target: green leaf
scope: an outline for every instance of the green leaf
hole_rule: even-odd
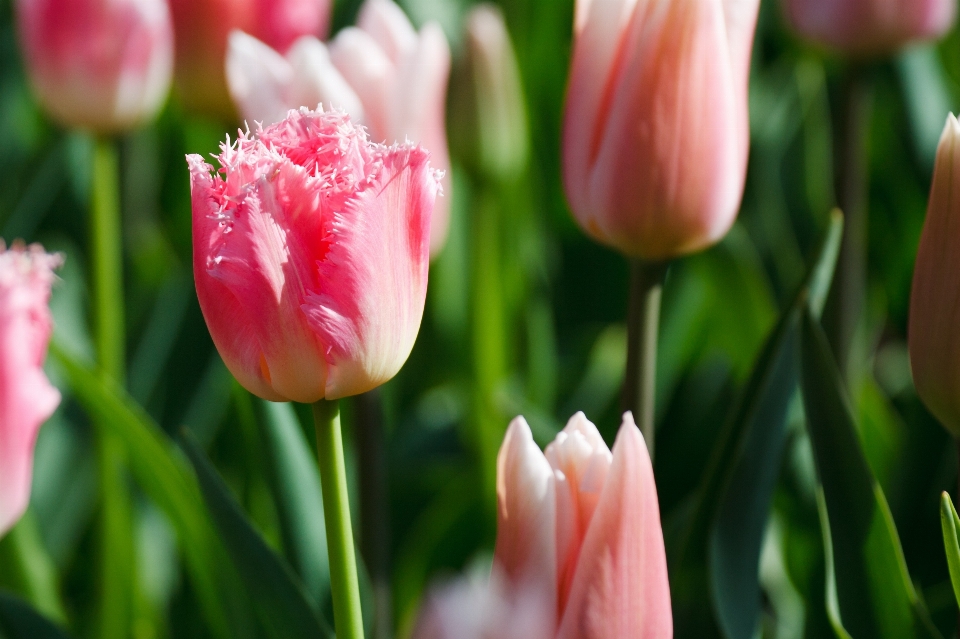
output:
[[[231,557],[249,594],[258,605],[258,613],[270,636],[276,639],[298,639],[333,638],[333,633],[310,601],[302,584],[283,561],[267,545],[248,520],[225,484],[208,460],[194,438],[188,431],[183,431],[182,446],[196,471],[204,498]]]
[[[127,395],[121,387],[111,380],[102,376],[63,349],[55,339],[50,348],[51,357],[61,368],[75,397],[91,415],[106,427],[122,442],[134,476],[147,495],[159,505],[176,529],[197,596],[206,620],[217,636],[224,639],[250,636],[249,624],[245,622],[244,609],[237,601],[229,579],[222,578],[219,567],[223,549],[218,543],[205,512],[202,499],[194,478],[180,457],[176,456],[172,442],[141,407]]]
[[[882,490],[871,472],[861,446],[853,416],[840,376],[821,327],[810,312],[803,317],[801,348],[803,396],[808,428],[822,490],[821,512],[828,566],[828,611],[838,635],[859,638],[896,639],[914,637],[940,637],[917,594],[909,575],[897,531]]]
[[[787,308],[768,340],[753,371],[740,409],[731,423],[721,455],[715,458],[703,486],[708,505],[714,502],[709,492],[718,475],[723,479],[720,491],[716,495],[719,501],[710,535],[708,552],[712,595],[720,627],[728,639],[749,639],[755,636],[761,610],[761,594],[758,576],[761,552],[774,488],[778,478],[786,437],[787,412],[798,382],[797,346],[801,311],[808,302],[820,313],[827,294],[836,262],[842,230],[842,217],[835,212],[822,242],[819,252],[791,306]]]
[[[946,555],[952,587],[956,600],[960,604],[960,540],[958,536],[960,532],[960,519],[948,493],[944,492],[941,498],[941,522]]]
[[[69,639],[69,636],[51,621],[44,617],[25,602],[5,592],[0,592],[0,635],[8,639]]]
[[[293,407],[288,403],[261,401],[266,419],[262,420],[264,436],[270,451],[272,473],[284,542],[288,557],[314,603],[322,602],[329,589],[330,578],[321,487],[317,464],[305,437]]]

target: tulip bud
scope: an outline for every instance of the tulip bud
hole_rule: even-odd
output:
[[[34,449],[39,428],[50,416],[59,404],[60,394],[49,382],[42,369],[52,329],[52,321],[48,305],[51,286],[54,280],[53,270],[62,262],[60,256],[47,254],[37,245],[26,247],[16,244],[8,251],[0,239],[0,537],[12,527],[26,510],[30,494]]]
[[[292,111],[285,120],[223,146],[217,173],[198,155],[188,156],[192,182],[194,273],[201,308],[214,341],[229,370],[249,391],[268,400],[310,402],[359,394],[384,383],[397,372],[410,353],[420,325],[426,293],[430,218],[440,178],[428,165],[428,152],[408,144],[389,147],[369,142],[364,131],[340,112]]]
[[[235,114],[227,84],[224,69],[229,34],[235,30],[241,30],[252,35],[282,53],[286,53],[297,39],[306,35],[322,37],[327,33],[333,0],[170,0],[176,29],[176,78],[181,98],[188,108],[233,120]]]
[[[565,187],[572,211],[583,229],[593,238],[631,256],[657,262],[705,248],[723,238],[736,218],[744,185],[749,143],[747,94],[750,54],[760,0],[654,0],[647,2],[577,0],[574,30],[575,41],[565,112],[563,150]]]
[[[428,23],[417,33],[400,8],[391,0],[368,0],[361,9],[357,27],[343,29],[328,47],[314,38],[302,38],[283,56],[267,44],[239,34],[231,36],[227,59],[227,73],[231,94],[242,117],[248,122],[273,123],[288,110],[301,107],[316,108],[318,104],[347,111],[355,121],[365,126],[372,140],[388,144],[410,142],[421,145],[431,152],[431,164],[445,173],[442,181],[444,196],[435,206],[430,241],[431,253],[435,255],[444,244],[448,230],[451,183],[445,126],[446,89],[450,66],[450,52],[443,32],[436,23]]]
[[[948,118],[938,148],[926,219],[920,239],[913,279],[908,336],[911,365],[917,392],[928,408],[955,437],[960,437],[960,333],[956,330],[960,319],[960,124],[952,113]]]
[[[173,32],[166,0],[17,0],[18,25],[24,57],[32,86],[42,106],[61,124],[101,132],[116,132],[126,130],[155,115],[168,94],[173,62]]]
[[[519,71],[513,48],[501,11],[494,5],[481,4],[473,8],[466,18],[466,53],[462,71],[453,75],[455,105],[451,112],[463,119],[450,128],[461,148],[459,154],[465,161],[475,161],[479,170],[487,175],[503,179],[515,178],[523,169],[527,161],[528,135],[524,100]]]
[[[956,0],[793,0],[783,0],[783,11],[788,22],[799,35],[815,42],[854,56],[872,56],[892,53],[913,41],[935,39],[945,34],[953,24],[956,12]]]

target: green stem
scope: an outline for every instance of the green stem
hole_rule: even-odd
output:
[[[327,538],[335,627],[337,639],[364,639],[357,567],[351,521],[338,401],[320,400],[312,405],[315,424],[319,465]]]
[[[654,453],[655,435],[654,427],[655,407],[657,346],[662,287],[668,263],[651,263],[635,260],[631,264],[630,296],[628,314],[627,364],[622,399],[622,409],[631,411],[643,435],[652,459]]]
[[[91,250],[96,348],[99,372],[123,384],[125,373],[125,339],[123,305],[122,260],[122,244],[119,197],[119,164],[113,140],[97,139],[94,152],[91,209]],[[97,635],[100,639],[124,639],[129,636],[132,615],[134,580],[134,551],[131,501],[126,481],[124,453],[121,443],[100,428],[97,447],[101,498],[100,543],[100,584]]]

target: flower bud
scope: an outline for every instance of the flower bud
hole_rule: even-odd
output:
[[[192,183],[194,272],[200,305],[212,338],[231,373],[251,392],[268,400],[310,402],[359,394],[380,385],[395,375],[410,353],[420,326],[426,294],[431,210],[439,188],[439,175],[428,166],[428,152],[412,145],[386,146],[369,142],[364,131],[340,112],[291,111],[286,119],[222,147],[217,172],[198,155],[188,156]]]
[[[787,20],[795,31],[804,38],[854,56],[872,56],[892,53],[912,41],[935,39],[945,34],[954,23],[957,0],[783,0],[783,10]]]
[[[960,124],[952,113],[948,118],[938,148],[928,208],[918,250],[912,285],[908,339],[911,364],[916,390],[928,408],[955,437],[960,437],[960,333],[956,330],[960,322]]]
[[[161,0],[17,0],[17,20],[24,57],[31,83],[42,106],[61,124],[101,132],[116,132],[126,130],[155,115],[168,94],[173,64],[173,32],[167,1]]]
[[[60,394],[49,382],[42,369],[52,329],[52,321],[48,303],[54,276],[53,271],[61,262],[60,256],[47,254],[37,245],[26,247],[15,245],[8,251],[0,239],[0,537],[12,527],[27,509],[31,488],[34,448],[40,425],[50,417],[60,402]]]
[[[577,0],[574,30],[575,41],[565,110],[563,150],[565,188],[572,211],[582,228],[592,237],[632,257],[660,261],[702,249],[722,239],[735,220],[744,187],[749,141],[747,95],[750,55],[760,0]]]

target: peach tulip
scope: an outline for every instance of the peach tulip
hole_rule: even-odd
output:
[[[871,56],[891,53],[913,41],[935,39],[945,34],[954,23],[956,11],[956,0],[848,0],[841,2],[834,0],[783,0],[783,9],[786,19],[798,34],[813,41],[854,56]]]
[[[176,76],[181,98],[192,109],[230,118],[234,116],[233,109],[224,73],[224,65],[229,34],[236,28],[248,32],[279,51],[286,52],[299,37],[306,35],[325,37],[328,29],[333,0],[170,0],[176,29]]]
[[[744,185],[749,143],[747,89],[752,44],[760,0],[577,0],[575,9],[574,48],[565,110],[563,148],[564,182],[570,206],[581,227],[595,239],[633,257],[654,261],[665,260],[705,248],[723,237],[736,219]]]
[[[168,94],[173,66],[173,29],[166,0],[17,0],[17,20],[23,53],[31,84],[43,107],[61,124],[103,132],[124,131],[155,115]]]
[[[238,31],[231,34],[226,64],[228,84],[235,103],[241,115],[248,123],[259,122],[266,124],[279,121],[290,108],[323,106],[345,110],[355,121],[365,125],[372,139],[389,144],[408,141],[421,144],[430,151],[433,165],[444,172],[443,189],[447,197],[437,202],[431,234],[431,250],[434,255],[442,248],[448,231],[451,182],[445,124],[446,90],[450,67],[450,54],[447,42],[438,24],[429,22],[418,33],[393,0],[367,0],[361,9],[357,27],[344,28],[328,46],[313,37],[301,38],[283,55],[268,43]]]
[[[53,270],[61,261],[60,256],[47,254],[37,245],[26,247],[16,244],[8,250],[0,239],[0,536],[10,529],[26,510],[30,495],[34,448],[40,426],[47,420],[59,404],[60,394],[49,382],[42,369],[52,329],[52,320],[48,305],[51,286],[54,280]]]
[[[927,215],[920,240],[913,279],[908,337],[910,358],[916,390],[928,408],[955,437],[960,437],[960,333],[956,330],[960,319],[960,124],[952,113],[948,119],[938,147]]]
[[[198,155],[188,156],[192,184],[194,273],[201,308],[214,341],[228,368],[248,390],[268,400],[310,402],[363,393],[390,379],[407,359],[419,329],[427,286],[429,225],[440,177],[428,165],[428,152],[408,144],[388,147],[370,142],[362,129],[341,112],[291,111],[285,120],[222,146],[217,173]]]

